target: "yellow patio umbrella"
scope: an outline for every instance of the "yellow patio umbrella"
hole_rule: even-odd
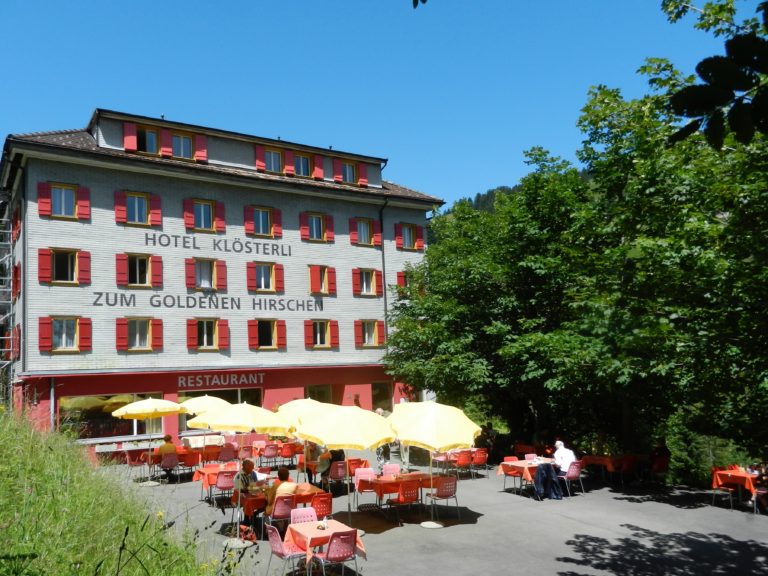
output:
[[[321,402],[308,398],[291,400],[278,408],[278,413],[294,427],[298,427],[302,419],[308,420],[313,419],[321,419],[323,411],[329,408],[333,408],[335,405]]]
[[[292,426],[279,414],[263,408],[245,403],[223,407],[209,411],[195,417],[187,422],[188,428],[203,429],[208,428],[221,431],[249,432],[253,430],[260,433],[267,433],[273,435],[289,435]]]
[[[164,416],[187,413],[187,409],[177,403],[166,400],[154,398],[150,398],[130,403],[112,412],[112,416],[122,419],[144,420],[163,417]],[[151,434],[148,449],[147,462],[148,466],[151,466]],[[149,481],[140,484],[144,486],[152,486],[159,484],[157,482]]]
[[[430,401],[425,402],[413,402],[397,404],[388,420],[397,434],[399,441],[408,446],[417,446],[430,452],[430,485],[432,485],[432,452],[440,452],[458,448],[468,448],[472,446],[475,438],[480,432],[482,428],[473,422],[458,408]],[[443,525],[433,520],[420,523],[423,528],[439,528]]]
[[[221,398],[213,396],[203,395],[204,396],[192,397],[180,403],[187,409],[189,413],[198,415],[218,409],[225,408],[231,406],[231,403]]]
[[[114,395],[107,399],[102,409],[103,412],[107,412],[111,413],[117,409],[125,405],[134,401],[134,396],[131,394],[117,394],[119,395]]]
[[[68,410],[77,410],[86,411],[104,407],[105,401],[103,398],[95,396],[77,396],[73,397],[65,397],[61,399],[60,404],[61,408]]]

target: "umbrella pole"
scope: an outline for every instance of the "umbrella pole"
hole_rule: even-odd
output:
[[[433,503],[430,507],[431,513],[431,518],[429,521],[425,521],[420,524],[421,527],[431,529],[443,528],[444,526],[442,523],[434,521],[434,499]],[[430,462],[429,466],[430,484],[430,489],[434,491],[435,490],[433,480],[432,453],[430,449]]]
[[[148,440],[147,462],[148,470],[148,478],[146,481],[139,483],[139,486],[146,487],[152,487],[160,485],[160,483],[152,479],[152,446],[151,442],[152,440],[152,435],[150,432]]]

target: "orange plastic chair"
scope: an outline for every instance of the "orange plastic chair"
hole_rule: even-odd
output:
[[[310,506],[315,509],[318,518],[327,518],[332,517],[332,503],[333,497],[331,493],[325,492],[318,492],[313,495]]]
[[[387,504],[390,508],[394,508],[397,515],[398,525],[401,525],[399,510],[399,508],[407,505],[410,511],[411,505],[420,503],[420,483],[416,480],[406,480],[401,483],[398,496],[387,500]]]
[[[456,501],[457,518],[460,518],[460,512],[456,495],[457,487],[457,479],[451,476],[441,477],[441,481],[439,482],[435,491],[427,494],[427,498],[431,500],[432,507],[435,517],[439,519],[437,512],[436,503],[437,500],[449,500],[452,498]]]
[[[522,480],[523,474],[521,470],[514,468],[508,468],[502,466],[502,472],[504,476],[504,490],[506,490],[506,481],[508,477],[516,478],[520,478],[520,485],[519,489],[523,488],[522,487]],[[502,460],[505,462],[511,462],[519,460],[517,456],[507,456]],[[515,487],[515,483],[513,479],[513,488]]]
[[[475,450],[472,454],[472,460],[470,465],[470,469],[473,473],[481,469],[487,472],[488,470],[488,454],[487,449],[481,449],[483,448]],[[486,476],[490,479],[490,473]]]
[[[462,450],[457,453],[456,461],[452,463],[455,470],[457,479],[459,478],[459,472],[462,470],[467,470],[470,472],[470,476],[474,479],[474,472],[472,468],[472,455],[471,450]]]
[[[295,452],[293,443],[284,443],[280,448],[279,458],[283,459],[283,464],[290,467],[294,464]]]

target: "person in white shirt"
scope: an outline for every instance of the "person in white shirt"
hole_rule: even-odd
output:
[[[558,439],[555,444],[556,450],[554,454],[555,465],[558,469],[558,476],[564,477],[567,473],[570,464],[576,460],[574,452],[569,449],[564,447],[564,443]]]

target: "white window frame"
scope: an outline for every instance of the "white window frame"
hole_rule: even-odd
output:
[[[373,231],[372,220],[365,218],[357,219],[357,229],[358,239],[357,243],[364,245],[373,245]],[[365,230],[367,234],[367,238],[363,238],[362,230]]]
[[[197,348],[203,350],[217,349],[218,345],[217,330],[218,332],[217,319],[197,319]]]
[[[326,320],[313,320],[313,347],[322,348],[330,347],[330,333],[329,335],[330,322]]]
[[[361,325],[362,331],[362,338],[363,346],[369,346],[374,347],[378,345],[378,338],[377,321],[373,320],[363,320]]]
[[[296,176],[305,177],[310,177],[312,168],[311,164],[311,160],[308,156],[297,154],[294,157],[294,170]]]
[[[253,219],[254,229],[254,234],[260,236],[273,236],[272,225],[273,227],[272,218],[272,211],[270,208],[254,207]],[[266,227],[264,221],[266,218]]]
[[[77,259],[77,250],[52,249],[51,262],[52,266],[51,273],[52,283],[67,284],[72,284],[77,283],[78,274]],[[59,265],[57,263],[57,258],[60,256],[66,256],[67,260],[66,266],[69,273],[67,279],[62,279],[58,278]]]
[[[177,133],[172,133],[172,156],[175,158],[192,159],[194,154],[194,150],[192,138],[190,135]]]
[[[51,184],[51,213],[52,217],[71,219],[77,219],[77,194],[76,187],[69,185]]]
[[[256,283],[256,291],[272,292],[275,291],[274,284],[274,264],[262,262],[255,263]]]
[[[149,319],[145,318],[128,318],[128,350],[147,350],[151,349],[151,324]]]
[[[355,175],[356,177],[356,167],[354,163],[346,162],[342,162],[342,182],[347,183],[356,183]]]
[[[209,231],[213,230],[215,225],[215,212],[213,203],[209,201],[195,200],[193,202],[194,224],[194,229]],[[209,225],[205,226],[207,218],[209,221]]]
[[[138,193],[128,193],[126,196],[126,222],[129,224],[138,224],[145,225],[149,223],[149,199],[146,194]],[[143,209],[139,210],[141,202],[143,205]],[[132,211],[134,214],[134,219],[131,218]],[[137,215],[141,217],[141,219],[136,219]]]
[[[277,335],[276,330],[277,322],[274,320],[269,320],[259,319],[257,324],[258,342],[259,340],[258,349],[273,349],[277,348]],[[271,342],[267,345],[263,345],[262,334],[261,330],[263,325],[268,325],[269,327],[270,338]]]
[[[148,286],[151,284],[150,263],[150,257],[146,255],[132,254],[128,254],[127,262],[128,270],[128,286]],[[133,275],[135,280],[140,280],[141,274],[140,266],[142,262],[144,262],[144,282],[131,282],[131,276]]]
[[[376,295],[375,276],[375,271],[371,269],[359,269],[360,279],[360,295]]]
[[[325,219],[323,215],[319,214],[308,214],[309,240],[316,241],[325,241]],[[317,234],[319,231],[319,237]]]
[[[72,351],[78,349],[78,319],[75,317],[54,317],[52,320],[52,351]],[[64,337],[64,342],[61,341]]]
[[[282,153],[277,150],[266,149],[264,154],[265,164],[265,168],[267,172],[278,173],[282,173],[283,166],[282,165]]]
[[[216,285],[215,268],[215,261],[206,259],[195,259],[195,288],[203,290],[214,290]]]
[[[415,225],[409,224],[402,224],[402,245],[403,249],[407,249],[412,250],[416,248],[416,229]]]

